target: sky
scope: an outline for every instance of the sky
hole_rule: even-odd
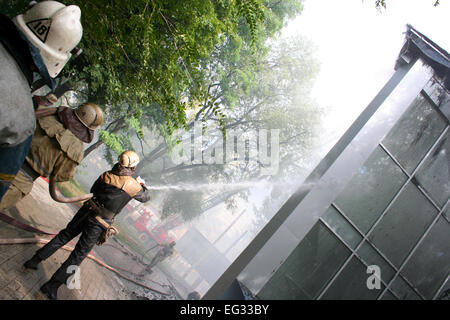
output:
[[[325,109],[328,116],[322,120],[326,130],[322,132],[329,142],[328,149],[332,146],[376,95],[394,72],[393,68],[399,52],[403,44],[406,24],[410,24],[445,50],[450,51],[450,0],[441,0],[439,6],[434,7],[435,0],[386,0],[387,8],[380,11],[375,8],[375,0],[305,0],[303,13],[288,24],[283,33],[288,34],[298,33],[312,41],[317,48],[317,58],[320,64],[320,71],[313,90],[313,95],[319,105]]]

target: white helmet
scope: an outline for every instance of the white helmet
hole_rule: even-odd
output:
[[[77,108],[74,112],[77,118],[89,129],[94,130],[98,128],[102,124],[103,120],[103,111],[99,106],[94,103],[89,102],[84,104]]]
[[[131,150],[128,150],[124,152],[119,156],[119,163],[123,166],[128,168],[137,166],[140,160],[139,157],[136,152],[135,152]]]
[[[60,72],[71,57],[71,52],[81,40],[83,31],[80,19],[81,15],[81,11],[79,7],[75,5],[66,6],[56,1],[43,1],[34,5],[27,11],[23,14],[16,16],[13,20],[17,26],[25,35],[32,44],[39,49],[41,55],[51,77],[55,78]]]

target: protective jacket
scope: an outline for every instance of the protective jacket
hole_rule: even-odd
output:
[[[92,199],[99,205],[109,211],[110,211],[112,216],[117,215],[131,199],[135,199],[141,202],[147,202],[150,198],[150,194],[148,190],[139,183],[132,177],[133,171],[116,164],[111,171],[104,172],[95,182],[90,191],[94,195]],[[109,216],[104,216],[107,218],[113,218]]]
[[[0,203],[0,209],[4,209],[12,207],[26,195],[31,192],[32,186],[35,179],[40,176],[47,177],[52,177],[57,182],[69,181],[74,176],[76,168],[81,162],[84,156],[84,143],[69,129],[72,125],[64,125],[60,117],[61,112],[57,114],[44,117],[38,119],[36,128],[27,157],[21,169],[12,182]],[[60,107],[61,111],[68,110],[72,112],[70,108]],[[73,122],[79,121],[74,116],[70,119]]]
[[[33,74],[32,65],[36,67],[41,77],[45,79],[49,87],[54,91],[55,83],[50,77],[38,49],[31,44],[22,33],[7,16],[0,14],[0,129],[0,201],[22,165],[29,148],[35,127],[34,105],[31,95],[31,85],[33,81]]]
[[[98,241],[105,229],[105,228],[95,217],[102,214],[101,212],[93,211],[88,203],[92,200],[100,207],[104,209],[103,214],[110,212],[111,216],[103,216],[104,220],[109,224],[113,220],[115,215],[119,213],[124,206],[133,198],[141,202],[146,202],[151,198],[148,190],[142,186],[132,177],[133,171],[116,165],[113,169],[102,174],[96,181],[90,191],[95,195],[81,207],[65,229],[60,231],[50,242],[36,252],[36,256],[41,260],[45,260],[65,244],[81,233],[81,235],[76,245],[74,250],[63,264],[58,269],[51,278],[61,283],[65,283],[71,274],[68,268],[71,266],[79,266]]]
[[[41,176],[46,177],[53,176],[56,182],[61,182],[68,181],[74,176],[76,168],[81,162],[84,156],[84,146],[83,142],[61,123],[56,114],[37,119],[38,123],[29,152],[26,158],[27,163]]]

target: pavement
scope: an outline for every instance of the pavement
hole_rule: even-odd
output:
[[[70,289],[63,284],[58,291],[58,299],[65,300],[173,300],[182,299],[179,294],[165,274],[157,269],[151,274],[138,275],[143,272],[145,265],[149,261],[144,261],[116,239],[112,238],[104,245],[94,247],[91,254],[117,271],[112,271],[93,260],[86,258],[80,266],[80,274],[79,289]],[[23,267],[23,263],[31,257],[37,249],[44,244],[0,244],[0,300],[44,300],[48,299],[39,291],[40,286],[46,282],[69,255],[69,251],[61,249],[49,258],[41,263],[38,270],[30,270]],[[64,228],[79,208],[71,204],[56,203],[50,196],[48,192],[48,183],[40,178],[35,181],[32,192],[24,198],[13,208],[4,211],[4,213],[19,221],[49,233],[55,233]],[[23,230],[0,220],[0,239],[27,239],[32,238],[51,239],[51,235],[44,235]],[[73,247],[77,240],[76,238],[67,245]]]

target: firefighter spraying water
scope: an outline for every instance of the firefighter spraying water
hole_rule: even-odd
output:
[[[130,200],[135,199],[141,202],[146,202],[150,200],[150,195],[145,186],[132,177],[139,162],[139,156],[133,151],[125,151],[119,156],[119,160],[110,171],[106,171],[96,180],[91,189],[93,197],[80,208],[64,230],[60,231],[50,242],[36,252],[33,257],[23,265],[28,269],[37,269],[40,262],[50,257],[60,248],[79,234],[81,235],[74,250],[67,259],[52,276],[50,280],[41,287],[41,291],[50,299],[57,300],[57,291],[62,284],[66,284],[72,273],[70,267],[79,266],[89,253],[95,244],[103,244],[112,235],[116,232],[112,226],[115,218]]]

